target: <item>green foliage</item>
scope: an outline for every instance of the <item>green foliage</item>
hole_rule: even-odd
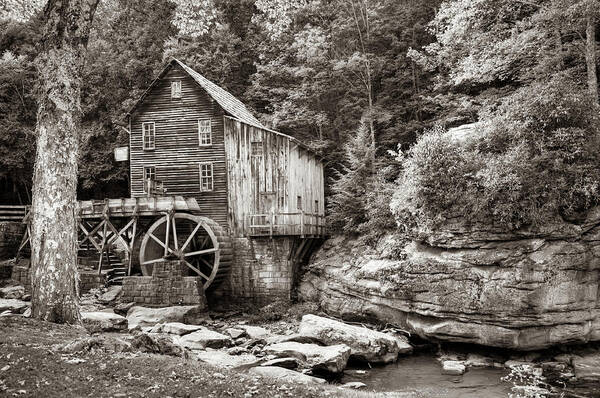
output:
[[[567,78],[559,76],[546,83],[537,83],[519,90],[501,102],[498,107],[490,108],[482,114],[484,121],[478,125],[479,131],[464,141],[439,129],[426,133],[402,160],[404,171],[391,206],[399,222],[409,230],[418,227],[432,227],[449,218],[462,217],[496,224],[509,229],[516,229],[526,225],[538,225],[558,215],[568,219],[576,219],[600,201],[600,126],[599,107],[579,85]]]

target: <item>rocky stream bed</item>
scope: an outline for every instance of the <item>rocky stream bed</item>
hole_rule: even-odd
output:
[[[583,346],[565,346],[541,351],[519,352],[462,344],[433,344],[393,327],[384,328],[357,323],[346,323],[322,313],[316,305],[302,304],[284,310],[280,304],[273,304],[253,314],[238,311],[207,314],[193,306],[149,308],[119,302],[119,287],[91,291],[82,297],[82,315],[85,331],[75,338],[52,346],[57,354],[76,358],[86,352],[102,351],[118,355],[141,353],[197,361],[221,370],[273,381],[278,385],[302,385],[316,387],[331,394],[331,387],[345,396],[459,397],[499,397],[528,388],[536,388],[540,396],[600,397],[600,347],[590,344]],[[5,318],[26,319],[30,307],[22,287],[9,286],[0,289],[0,314]],[[513,380],[520,376],[528,377],[525,383]],[[311,396],[304,392],[297,396]],[[513,381],[505,379],[512,374]]]

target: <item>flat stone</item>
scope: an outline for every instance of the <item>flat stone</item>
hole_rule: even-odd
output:
[[[179,335],[179,336],[191,333],[201,329],[202,327],[198,325],[190,325],[178,322],[170,322],[168,323],[155,325],[150,332],[157,333],[163,333]]]
[[[494,367],[494,361],[492,358],[486,357],[482,355],[473,353],[469,353],[465,362],[466,367]]]
[[[263,366],[250,369],[249,372],[255,374],[265,377],[278,380],[282,382],[292,382],[304,384],[322,384],[326,382],[324,379],[317,378],[287,369],[279,367],[261,367]]]
[[[349,382],[340,386],[340,388],[353,389],[358,389],[367,387],[368,386],[364,383],[360,382]]]
[[[21,314],[26,311],[30,303],[15,299],[0,299],[0,313],[7,311],[9,311],[12,313]]]
[[[315,339],[326,345],[343,344],[351,348],[351,357],[356,360],[374,363],[388,363],[395,362],[399,354],[406,354],[412,352],[412,347],[407,340],[399,336],[394,336],[362,327],[351,325],[331,319],[309,314],[303,316],[299,331],[299,335],[306,339]]]
[[[7,286],[9,287],[0,288],[0,296],[1,298],[10,299],[22,299],[25,294],[25,288],[22,286]]]
[[[119,331],[127,329],[128,325],[128,319],[115,313],[101,312],[82,312],[81,314],[83,325],[90,333],[114,331]]]
[[[591,353],[583,356],[574,356],[572,360],[575,375],[578,379],[591,380],[596,381],[596,380],[600,381],[600,351],[595,353]]]
[[[237,328],[242,329],[246,332],[247,336],[252,339],[257,339],[266,338],[272,334],[266,329],[262,327],[257,326],[243,325],[238,325]]]
[[[152,308],[137,306],[130,308],[127,314],[130,329],[140,326],[141,328],[154,326],[159,323],[181,322],[180,323],[196,325],[201,323],[209,317],[202,306],[177,306],[158,308]]]
[[[122,291],[122,286],[109,286],[108,291],[101,295],[97,300],[103,303],[110,303],[116,300],[121,293]]]
[[[296,358],[304,365],[314,370],[325,371],[331,373],[340,373],[345,369],[348,360],[350,356],[351,350],[348,346],[341,344],[329,346],[321,346],[314,344],[307,344],[291,342],[270,345],[264,348],[264,352],[279,357],[292,357]]]
[[[222,351],[217,350],[213,351],[200,351],[196,353],[197,358],[201,361],[216,367],[227,369],[250,366],[257,366],[260,362],[259,358],[251,354],[231,355]]]
[[[240,338],[246,335],[246,334],[245,330],[237,328],[227,328],[225,331],[225,333],[231,337],[231,338],[236,339]]]
[[[442,362],[442,371],[441,373],[445,375],[461,375],[465,373],[466,369],[465,365],[462,362],[458,361],[451,360],[447,360]]]
[[[203,327],[201,329],[183,336],[178,339],[180,345],[192,349],[220,348],[232,345],[232,341],[230,337]]]
[[[280,367],[288,369],[294,369],[298,368],[299,364],[298,359],[293,357],[286,357],[282,358],[278,358],[270,360],[267,361],[261,364],[261,366],[273,366]]]

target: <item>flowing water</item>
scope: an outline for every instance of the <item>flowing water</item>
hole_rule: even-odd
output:
[[[453,398],[507,398],[510,391],[511,384],[500,379],[508,373],[503,369],[481,368],[471,368],[462,376],[441,375],[441,365],[431,353],[423,353],[402,358],[393,364],[380,367],[366,368],[350,368],[346,370],[341,381],[343,383],[357,381],[367,384],[365,391],[408,393],[408,396],[420,397]]]

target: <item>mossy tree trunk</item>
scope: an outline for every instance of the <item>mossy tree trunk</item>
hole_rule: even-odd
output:
[[[81,120],[81,110],[80,97],[83,62],[92,21],[99,0],[48,0],[44,13],[44,33],[41,44],[41,51],[36,62],[38,73],[38,106],[36,132],[37,144],[33,183],[31,252],[32,266],[32,317],[58,323],[80,323],[78,295],[76,201],[78,142]]]

